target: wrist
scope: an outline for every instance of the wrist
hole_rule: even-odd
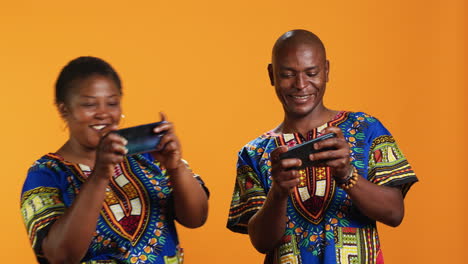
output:
[[[334,178],[335,180],[339,185],[343,183],[348,182],[351,178],[353,174],[354,168],[353,164],[352,166],[351,164],[349,168],[346,173],[347,174],[343,174],[345,175],[340,177],[335,176]]]
[[[348,190],[354,187],[356,184],[358,180],[359,176],[356,168],[352,165],[351,166],[349,174],[345,177],[340,179],[336,179],[335,177],[335,180],[340,187],[345,190]]]
[[[94,170],[89,176],[87,181],[97,185],[106,185],[106,187],[109,183],[109,179],[113,176],[105,172],[97,170]]]
[[[113,164],[103,164],[97,161],[89,177],[95,180],[104,181],[108,182],[110,178],[114,175],[115,169],[115,165]]]
[[[165,168],[168,174],[171,175],[177,175],[181,173],[182,172],[187,169],[187,168],[186,164],[181,160],[183,159],[180,159],[171,166]]]
[[[269,193],[271,193],[271,198],[278,201],[287,200],[289,196],[290,190],[285,191],[284,189],[280,187],[274,182],[272,182],[271,188]]]

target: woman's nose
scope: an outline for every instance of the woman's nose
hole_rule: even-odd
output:
[[[108,107],[107,107],[104,105],[99,105],[97,109],[96,114],[95,113],[96,118],[101,119],[107,118],[109,115],[109,111]]]

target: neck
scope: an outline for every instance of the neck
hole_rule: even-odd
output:
[[[338,111],[331,110],[325,107],[322,107],[313,111],[309,114],[304,116],[297,116],[289,115],[286,113],[282,124],[277,128],[278,132],[283,133],[299,133],[304,136],[310,131],[320,126],[333,119],[338,112]]]
[[[74,163],[79,164],[83,164],[93,168],[95,163],[96,152],[96,148],[87,148],[79,144],[71,139],[69,139],[56,153],[65,159],[64,160]]]

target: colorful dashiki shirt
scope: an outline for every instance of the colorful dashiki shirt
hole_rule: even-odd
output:
[[[115,167],[115,173],[109,184],[93,238],[86,256],[82,259],[82,263],[167,263],[172,264],[183,263],[183,253],[178,241],[174,220],[172,196],[172,190],[169,176],[149,154],[126,157],[122,163]],[[44,257],[41,246],[42,241],[51,226],[71,205],[82,185],[91,172],[89,167],[64,161],[61,157],[54,154],[47,154],[33,164],[29,171],[23,188],[21,200],[21,211],[33,249],[40,263],[48,263]],[[201,184],[205,188],[199,176],[194,175]]]
[[[265,263],[297,264],[330,263],[384,263],[375,222],[360,213],[344,190],[337,186],[328,167],[309,167],[299,171],[300,183],[293,191],[288,199],[287,212],[288,219],[285,232],[280,244],[275,250],[267,254]],[[237,168],[237,178],[231,205],[227,227],[235,232],[246,233],[249,219],[262,207],[271,185],[271,169],[270,152],[281,145],[293,146],[317,137],[323,129],[329,126],[336,126],[340,127],[351,148],[351,159],[359,174],[374,184],[399,187],[404,196],[417,179],[412,169],[391,135],[378,120],[364,113],[340,112],[335,119],[308,133],[305,139],[299,134],[276,134],[270,131],[247,144],[239,153]]]

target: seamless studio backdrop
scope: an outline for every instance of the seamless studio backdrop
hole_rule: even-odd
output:
[[[334,109],[367,112],[379,118],[393,134],[418,175],[420,182],[414,185],[405,200],[406,217],[398,229],[379,225],[384,255],[387,263],[464,263],[464,252],[467,241],[466,219],[467,215],[466,190],[468,182],[464,169],[467,121],[466,113],[468,5],[462,0],[435,1],[335,1],[265,1],[155,1],[127,2],[105,0],[72,2],[54,1],[5,1],[0,4],[0,123],[2,182],[0,186],[1,214],[0,259],[5,263],[35,263],[19,210],[20,192],[28,167],[43,154],[56,151],[67,138],[67,131],[53,104],[53,85],[60,70],[69,60],[82,55],[98,56],[110,62],[121,75],[124,87],[123,109],[126,116],[121,127],[157,121],[161,110],[174,122],[182,144],[184,156],[203,178],[211,191],[209,218],[204,227],[192,231],[179,226],[179,234],[188,264],[207,263],[262,263],[263,257],[254,250],[247,236],[233,233],[225,228],[234,181],[237,151],[246,143],[282,121],[282,109],[269,83],[266,69],[274,40],[288,29],[302,28],[314,31],[324,41],[331,64],[330,80],[325,99],[326,105]]]

